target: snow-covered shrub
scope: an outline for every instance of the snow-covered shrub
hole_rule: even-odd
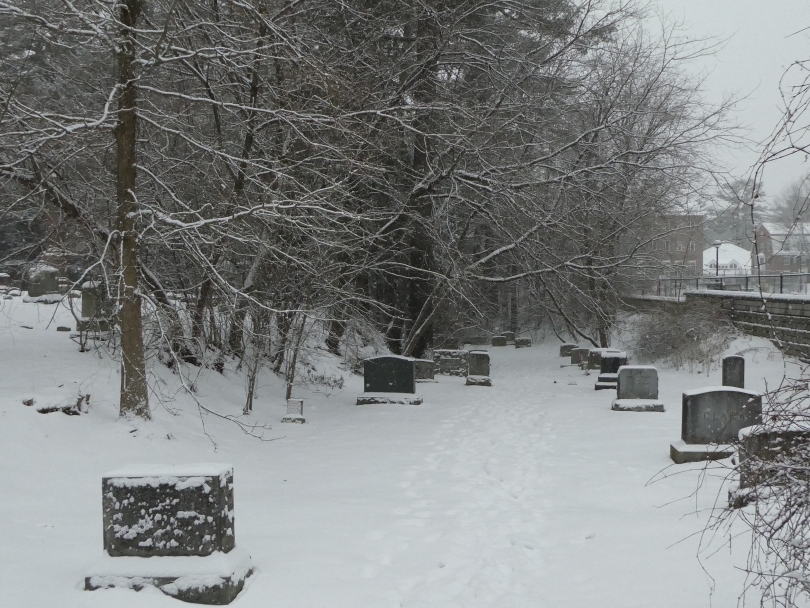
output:
[[[656,363],[669,365],[677,369],[685,367],[692,371],[699,368],[706,372],[719,364],[722,354],[736,335],[736,331],[720,309],[704,303],[690,303],[664,306],[654,310],[638,314],[633,317],[630,330],[629,349],[634,360],[644,363]]]

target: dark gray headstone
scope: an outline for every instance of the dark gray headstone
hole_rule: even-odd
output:
[[[527,337],[517,337],[515,340],[515,348],[524,348],[532,346],[532,342],[531,338]]]
[[[744,388],[744,381],[745,359],[741,356],[729,356],[722,359],[722,385],[740,388]]]
[[[617,374],[620,367],[627,365],[628,359],[626,352],[607,352],[602,354],[601,360],[600,371],[601,374]]]
[[[500,336],[493,336],[492,338],[491,345],[494,347],[505,347],[507,344],[507,338],[502,335]]]
[[[107,295],[104,284],[99,281],[87,281],[81,285],[81,295],[82,317],[86,319],[106,319],[111,315],[112,311],[111,302]]]
[[[414,363],[415,367],[416,380],[430,380],[434,379],[434,361],[425,359],[416,359]]]
[[[587,369],[601,369],[601,360],[604,349],[591,349],[588,354],[587,365]]]
[[[393,355],[369,358],[364,361],[364,393],[415,393],[415,359]]]
[[[507,343],[514,342],[515,340],[515,332],[510,331],[506,331],[501,333],[501,335],[506,338]]]
[[[485,351],[470,351],[469,356],[469,376],[490,376],[490,355]]]
[[[464,350],[446,349],[437,349],[433,350],[434,374],[457,376],[467,376],[467,363],[468,351]]]
[[[681,438],[687,444],[728,444],[736,441],[740,429],[761,423],[762,405],[762,395],[756,392],[732,387],[709,387],[683,393],[682,404],[682,429]]]
[[[42,264],[41,263],[29,270],[26,276],[26,284],[29,297],[38,297],[47,294],[54,294],[59,293],[58,269]]]
[[[618,370],[617,391],[617,399],[631,399],[654,400],[658,400],[658,379],[657,368],[650,366],[623,366]]]
[[[102,478],[104,549],[112,557],[130,556],[139,557],[166,556],[205,556],[217,551],[226,553],[235,547],[234,524],[233,469],[226,465],[202,465],[187,467],[162,467],[154,465],[112,472]]]
[[[560,357],[570,357],[572,353],[573,349],[577,348],[578,346],[577,344],[569,343],[565,343],[560,345],[560,349],[559,353]]]
[[[786,470],[781,465],[787,464],[792,465],[799,461],[807,462],[810,449],[810,431],[796,428],[780,429],[767,429],[760,427],[755,427],[754,432],[749,433],[743,438],[739,447],[740,464],[739,468],[740,476],[740,487],[744,488],[754,486],[760,483],[784,483],[786,478],[778,472]]]
[[[587,361],[590,350],[589,348],[575,347],[571,352],[571,358],[570,360],[571,364],[580,364]]]

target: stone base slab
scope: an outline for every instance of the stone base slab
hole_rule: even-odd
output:
[[[418,405],[424,402],[422,396],[408,393],[363,393],[357,397],[357,405],[382,404],[395,404]]]
[[[489,376],[467,376],[466,381],[466,386],[491,386],[491,380]]]
[[[92,590],[112,588],[125,588],[139,591],[148,586],[153,586],[168,595],[182,601],[210,605],[229,605],[243,588],[245,580],[253,571],[250,555],[238,547],[227,553],[216,552],[207,556],[110,557],[107,553],[92,567],[85,578],[85,590]]]
[[[288,415],[281,419],[281,423],[298,423],[302,424],[306,422],[304,416],[298,416]]]
[[[657,400],[641,399],[619,399],[617,398],[612,401],[611,409],[615,411],[644,412],[664,412],[665,410],[663,402]]]
[[[687,444],[681,440],[672,443],[670,447],[670,458],[677,464],[725,459],[731,457],[735,451],[733,447],[729,445],[719,444]]]
[[[617,383],[613,382],[602,382],[600,381],[595,383],[595,390],[617,390]]]
[[[615,384],[618,383],[618,373],[600,373],[598,376],[598,382],[613,383]]]

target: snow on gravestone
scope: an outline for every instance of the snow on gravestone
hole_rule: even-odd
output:
[[[682,463],[727,458],[733,454],[733,449],[730,444],[737,441],[740,429],[762,423],[762,397],[760,393],[734,387],[721,386],[719,387],[706,387],[684,392],[682,399],[682,425],[681,440],[670,445],[670,456],[675,463]]]
[[[622,351],[609,351],[602,354],[600,365],[600,372],[598,380],[595,384],[595,390],[616,389],[618,381],[618,371],[620,367],[627,365],[628,360],[627,353]]]
[[[722,385],[744,389],[744,379],[745,359],[741,356],[734,355],[723,358],[722,365]]]
[[[498,336],[493,336],[491,340],[491,346],[496,347],[503,347],[507,346],[507,337],[503,335]]]
[[[515,348],[527,348],[532,346],[532,339],[529,337],[516,337],[515,342]]]
[[[559,356],[562,357],[570,357],[574,349],[578,347],[578,345],[573,343],[565,343],[560,345]]]
[[[511,331],[503,331],[501,335],[506,339],[507,343],[513,343],[515,340],[516,335],[515,332]]]
[[[103,536],[105,556],[91,570],[85,580],[87,590],[109,587],[141,588],[152,584],[171,596],[187,601],[214,604],[230,603],[239,592],[252,569],[249,555],[236,549],[234,521],[233,470],[230,465],[216,464],[182,465],[139,465],[125,468],[103,475],[102,482]]]
[[[461,349],[435,349],[433,352],[434,368],[435,372],[442,375],[463,376],[467,376],[468,366],[467,360],[469,351]]]
[[[416,383],[415,362],[413,358],[394,355],[385,355],[364,360],[364,393],[358,397],[357,404],[406,403],[417,404],[422,402],[421,397],[414,396]]]
[[[304,399],[291,398],[287,400],[287,409],[285,417],[282,418],[281,423],[306,423],[305,419],[303,415],[303,409]]]
[[[665,412],[664,404],[658,400],[658,378],[657,369],[652,366],[621,366],[618,371],[617,380],[617,398],[612,401],[611,409],[617,411],[656,412]]]
[[[466,385],[481,386],[491,386],[490,373],[490,357],[488,352],[484,351],[470,351],[468,359],[469,363],[469,373],[466,380]]]

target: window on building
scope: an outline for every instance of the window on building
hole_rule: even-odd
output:
[[[663,241],[663,250],[665,251],[669,251],[670,249],[670,242],[668,241]]]
[[[689,251],[694,252],[696,249],[696,245],[695,241],[690,241],[689,244]]]
[[[682,242],[678,241],[676,241],[676,251],[680,251],[679,252],[684,250],[684,245]]]

